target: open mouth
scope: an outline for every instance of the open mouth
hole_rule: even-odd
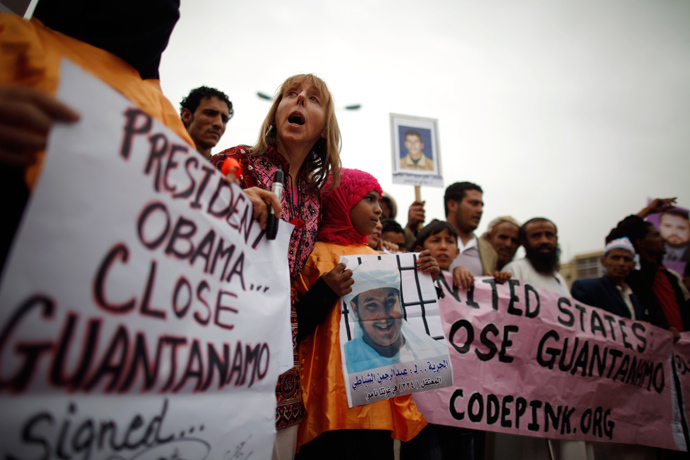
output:
[[[293,112],[293,113],[289,115],[288,120],[291,124],[303,125],[305,122],[304,116],[301,113],[297,112]]]

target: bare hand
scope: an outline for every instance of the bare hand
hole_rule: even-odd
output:
[[[232,184],[234,184],[240,186],[240,182],[238,177],[235,172],[231,171],[225,177],[228,182]]]
[[[385,249],[389,251],[391,253],[399,253],[400,249],[398,245],[389,241],[381,240],[380,241]]]
[[[453,283],[457,286],[463,290],[467,291],[471,290],[474,286],[474,276],[469,270],[462,266],[454,267],[453,274]]]
[[[14,86],[0,86],[0,165],[27,167],[36,161],[36,154],[45,149],[48,135],[50,129],[56,121],[75,122],[79,120],[79,115],[70,108],[52,97],[38,90],[31,88]]]
[[[352,276],[353,272],[348,269],[346,271],[346,264],[340,262],[334,269],[322,276],[327,285],[331,288],[338,297],[342,297],[352,291],[351,287],[354,283]]]
[[[496,271],[493,275],[497,282],[502,284],[503,283],[507,281],[512,278],[512,273],[508,272]]]
[[[637,215],[642,218],[645,218],[651,214],[659,213],[675,207],[677,197],[672,198],[656,198],[638,213]]]
[[[414,201],[410,206],[408,213],[408,220],[407,227],[409,228],[416,234],[418,230],[420,225],[425,221],[424,201]]]
[[[674,338],[674,343],[678,341],[681,337],[679,332],[677,328],[671,326],[668,330],[673,334]]]
[[[261,189],[257,187],[252,187],[244,190],[253,205],[253,217],[259,221],[260,227],[263,231],[265,229],[268,213],[268,206],[272,207],[277,218],[281,217],[282,208],[277,196],[273,192]]]
[[[440,273],[440,268],[435,258],[431,256],[431,252],[428,249],[421,252],[418,257],[417,262],[417,269],[424,273],[428,273],[432,276],[432,280],[435,281]]]

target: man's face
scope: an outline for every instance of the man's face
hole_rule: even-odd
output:
[[[550,276],[556,271],[559,261],[559,250],[555,225],[550,222],[537,221],[527,225],[525,229],[525,249],[526,257],[530,262],[533,268],[539,273]]]
[[[515,225],[509,222],[499,222],[493,229],[489,237],[489,241],[498,254],[498,260],[500,264],[504,265],[513,260],[516,252],[520,245],[519,240],[519,228]]]
[[[538,254],[548,255],[555,252],[557,244],[557,236],[555,226],[549,222],[534,222],[527,225],[526,230],[526,248]]]
[[[643,238],[637,240],[637,243],[640,248],[641,254],[646,254],[652,257],[659,257],[666,253],[665,242],[660,232],[654,225],[650,224],[647,227],[647,232]]]
[[[482,193],[476,190],[467,190],[465,195],[461,202],[453,201],[449,201],[449,209],[455,213],[455,220],[454,225],[459,231],[469,233],[473,232],[479,225],[483,211]]]
[[[635,266],[633,255],[627,250],[619,248],[612,249],[603,257],[600,260],[605,269],[605,272],[607,276],[617,283],[622,282],[628,276]]]
[[[405,234],[391,231],[383,233],[381,237],[384,241],[387,241],[396,244],[399,248],[401,252],[406,252],[406,241]]]
[[[379,288],[367,291],[358,295],[358,300],[355,312],[364,332],[372,342],[383,347],[387,347],[397,343],[401,339],[402,313],[399,301],[399,297],[398,290],[391,288]]]
[[[203,98],[193,114],[187,109],[183,109],[181,115],[183,121],[188,131],[198,150],[203,151],[207,151],[210,155],[210,150],[217,144],[224,133],[229,117],[229,109],[227,103],[216,97]]]
[[[672,214],[662,214],[660,222],[660,231],[661,235],[671,247],[676,248],[684,245],[690,242],[690,221],[680,216]]]
[[[424,145],[419,137],[415,135],[407,135],[405,138],[405,142],[404,144],[408,151],[411,157],[415,160],[419,159],[423,155],[422,150]]]

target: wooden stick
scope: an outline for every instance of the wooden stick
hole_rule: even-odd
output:
[[[417,185],[415,185],[415,201],[421,202],[422,201],[421,196],[421,186]],[[424,224],[422,221],[418,226],[417,231],[421,230],[424,226]]]

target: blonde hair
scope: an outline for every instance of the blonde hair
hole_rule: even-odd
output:
[[[324,185],[330,173],[333,178],[331,189],[339,184],[341,164],[340,158],[341,144],[341,136],[335,113],[334,103],[331,94],[323,80],[311,74],[299,74],[289,78],[282,84],[275,97],[272,105],[261,127],[257,143],[252,149],[252,155],[259,156],[264,155],[269,146],[277,147],[276,136],[275,117],[278,106],[287,90],[309,79],[321,94],[326,106],[325,138],[319,138],[312,148],[301,168],[309,171],[307,182],[308,188],[312,190],[320,190]]]

